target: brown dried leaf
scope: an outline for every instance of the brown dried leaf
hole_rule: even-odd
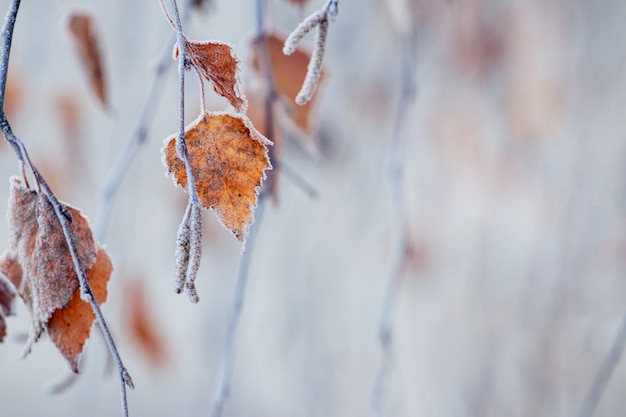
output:
[[[162,365],[166,358],[166,352],[164,340],[157,330],[156,320],[153,314],[149,311],[145,285],[138,278],[125,282],[125,289],[123,292],[125,299],[124,305],[126,309],[125,317],[127,318],[126,323],[127,327],[132,339],[140,350],[144,353],[146,358],[154,365]]]
[[[32,324],[26,353],[46,328],[49,320],[54,311],[67,305],[78,285],[78,280],[65,238],[59,222],[47,197],[25,187],[19,178],[13,176],[10,180],[10,196],[7,210],[10,229],[9,248],[0,259],[0,273],[4,274],[15,287],[32,314]],[[90,269],[96,260],[96,249],[88,223],[79,210],[70,206],[66,206],[72,218],[70,227],[80,262],[85,269]]]
[[[82,352],[84,345],[90,334],[91,328],[95,318],[91,305],[80,298],[80,289],[77,288],[66,306],[55,311],[48,322],[48,331],[49,337],[70,364],[73,371],[78,373],[78,361]],[[92,267],[85,271],[92,291],[98,303],[101,304],[105,302],[107,297],[107,285],[113,268],[110,260],[104,249],[98,248],[95,262]]]
[[[84,70],[89,78],[92,87],[98,98],[105,108],[108,106],[106,83],[99,43],[95,28],[93,16],[85,12],[73,11],[68,18],[68,28],[70,33],[76,50],[82,63]]]
[[[253,213],[257,203],[258,191],[265,176],[264,171],[271,168],[267,146],[272,143],[254,129],[248,119],[244,117],[220,113],[203,113],[197,119],[186,127],[185,136],[198,196],[204,207],[213,209],[224,226],[233,232],[238,239],[245,245],[250,226],[254,220]],[[162,150],[164,157],[163,161],[174,181],[184,189],[187,185],[187,178],[184,162],[178,158],[176,150],[176,135],[166,139],[166,144]]]
[[[275,33],[266,33],[254,40],[252,47],[252,66],[259,75],[264,73],[262,57],[267,47],[275,87],[280,94],[287,98],[290,105],[291,122],[297,133],[310,141],[314,140],[315,133],[313,128],[312,111],[315,105],[315,99],[319,94],[319,90],[313,94],[312,100],[301,106],[293,105],[304,81],[311,56],[311,54],[302,48],[298,48],[290,55],[283,55],[283,47],[286,37]],[[325,75],[323,69],[319,84],[322,83]]]
[[[14,302],[16,294],[14,289],[8,280],[4,275],[0,274],[0,341],[1,343],[6,335],[6,328],[5,317],[10,316],[14,314]]]
[[[225,43],[216,41],[207,41],[203,42],[186,40],[185,45],[186,51],[192,64],[200,74],[204,78],[212,83],[216,93],[227,99],[238,112],[245,112],[247,106],[247,102],[240,90],[240,84],[238,80],[239,74],[239,66],[240,62],[234,53],[231,46]],[[179,54],[175,50],[175,57]]]

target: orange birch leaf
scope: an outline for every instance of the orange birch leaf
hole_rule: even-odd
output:
[[[78,361],[86,341],[89,337],[95,317],[91,305],[81,299],[78,287],[65,307],[55,310],[48,322],[48,335],[57,348],[69,362],[73,371],[78,373]],[[105,302],[107,297],[107,286],[112,270],[112,264],[104,249],[98,248],[95,264],[85,271],[92,291],[98,303],[101,304]]]
[[[245,245],[254,216],[258,193],[265,176],[265,170],[271,168],[267,146],[272,143],[260,134],[245,117],[221,113],[203,113],[186,128],[185,135],[189,157],[199,199],[204,207],[213,209],[221,223],[228,229]],[[188,185],[184,162],[179,159],[176,150],[176,135],[167,138],[163,150],[163,162],[175,183],[184,188]]]
[[[88,13],[75,11],[71,13],[68,19],[68,29],[75,47],[84,69],[89,79],[91,86],[105,109],[108,105],[105,76],[100,48],[93,21],[93,17]]]
[[[244,95],[240,92],[239,73],[239,66],[240,62],[234,53],[232,47],[226,43],[215,41],[205,41],[205,42],[185,40],[185,45],[186,51],[192,66],[194,66],[201,76],[212,83],[215,92],[228,100],[235,109],[239,112],[245,112],[247,106],[247,102]],[[176,48],[173,56],[178,57],[178,51]]]

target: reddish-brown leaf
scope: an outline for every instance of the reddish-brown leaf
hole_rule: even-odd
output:
[[[16,294],[14,288],[4,275],[0,274],[0,341],[1,343],[6,335],[6,328],[5,317],[10,316],[14,314],[14,302]]]
[[[9,239],[9,248],[0,259],[0,273],[4,274],[15,287],[32,314],[32,324],[26,353],[47,327],[48,322],[54,311],[67,305],[78,287],[78,280],[66,240],[58,220],[50,203],[46,197],[24,186],[19,178],[13,176],[10,180],[10,194],[8,208],[8,216],[10,232]],[[96,248],[88,222],[77,208],[66,206],[72,218],[70,228],[79,259],[83,268],[88,271],[96,261]]]
[[[78,287],[65,307],[55,310],[48,322],[48,333],[50,338],[69,363],[74,372],[78,373],[78,361],[82,352],[84,345],[90,334],[91,328],[95,318],[91,305],[80,298],[80,291]],[[96,301],[101,304],[105,302],[107,297],[107,286],[112,270],[112,264],[104,249],[98,248],[95,264],[85,272]]]
[[[253,213],[257,203],[258,192],[265,175],[264,171],[271,168],[267,147],[271,143],[253,127],[247,118],[221,113],[204,113],[187,127],[185,133],[187,146],[198,195],[204,207],[213,209],[224,226],[233,232],[238,239],[245,245],[249,230],[254,218]],[[166,139],[166,144],[163,149],[164,163],[175,182],[183,188],[187,187],[187,177],[183,161],[179,159],[176,150],[176,136]]]
[[[238,112],[244,112],[247,106],[247,102],[240,90],[238,76],[239,78],[239,66],[240,62],[234,53],[231,46],[225,43],[216,41],[193,41],[185,40],[185,47],[191,63],[200,74],[204,78],[212,83],[216,93],[227,99]]]
[[[275,87],[280,94],[287,98],[291,122],[291,128],[295,129],[298,135],[310,141],[314,141],[315,133],[313,127],[312,114],[316,98],[319,94],[319,89],[313,96],[312,100],[301,106],[294,105],[295,99],[301,88],[306,75],[309,62],[311,58],[311,54],[302,48],[297,48],[293,54],[287,56],[283,54],[283,45],[286,38],[284,36],[272,33],[266,33],[254,40],[252,47],[251,60],[253,69],[263,78],[265,71],[262,59],[263,54],[268,54]],[[323,70],[319,84],[321,85],[325,76]]]
[[[165,343],[157,330],[158,326],[153,314],[150,312],[146,295],[146,289],[142,282],[136,279],[125,282],[125,289],[123,293],[125,300],[124,304],[126,321],[125,322],[132,339],[148,360],[154,365],[159,365],[163,363],[166,357]]]
[[[68,19],[68,27],[76,50],[82,63],[84,71],[86,72],[93,90],[104,107],[108,106],[106,83],[101,52],[99,43],[95,28],[93,17],[88,13],[75,11],[71,13]]]

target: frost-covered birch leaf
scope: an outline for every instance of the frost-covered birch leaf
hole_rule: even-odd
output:
[[[73,11],[68,18],[68,28],[75,48],[90,82],[92,88],[100,101],[104,107],[108,107],[107,89],[103,65],[103,61],[98,38],[95,29],[94,18],[88,13],[85,12]]]
[[[9,234],[9,248],[0,258],[0,273],[4,274],[13,285],[32,314],[32,323],[26,353],[45,330],[54,311],[67,305],[79,285],[77,277],[66,240],[59,222],[50,203],[46,197],[24,186],[19,178],[13,176],[10,180],[10,194],[8,206]],[[66,206],[72,218],[70,228],[79,259],[84,269],[89,270],[96,261],[96,248],[88,222],[77,208]]]
[[[78,361],[82,352],[84,345],[90,334],[91,328],[95,318],[91,305],[81,299],[78,287],[65,307],[55,310],[48,322],[48,335],[57,348],[69,362],[73,371],[78,373]],[[95,264],[85,271],[92,291],[98,303],[101,304],[105,302],[107,297],[107,285],[113,268],[110,260],[104,249],[98,248]]]
[[[254,216],[258,193],[265,176],[264,171],[271,168],[267,146],[272,143],[260,134],[245,117],[219,113],[203,113],[185,129],[185,135],[190,162],[195,181],[197,194],[203,206],[214,210],[222,224],[233,233],[245,245]],[[164,163],[175,183],[184,188],[188,185],[184,162],[179,159],[176,150],[176,135],[167,138],[162,150]]]
[[[187,54],[191,63],[204,78],[212,83],[216,93],[227,99],[238,112],[245,112],[247,106],[247,102],[244,95],[241,93],[239,79],[239,61],[230,45],[217,41],[193,41],[185,40],[185,46]],[[175,49],[174,57],[178,57],[178,50]]]
[[[14,302],[16,294],[14,289],[6,277],[2,274],[0,274],[0,341],[1,343],[6,335],[6,328],[5,317],[10,316],[14,314]]]
[[[319,87],[311,100],[302,106],[294,104],[305,78],[311,55],[308,51],[301,47],[297,48],[291,55],[283,55],[283,47],[286,37],[275,33],[264,33],[263,35],[255,39],[252,45],[251,60],[253,68],[261,77],[264,72],[262,57],[266,46],[270,61],[270,66],[277,91],[286,98],[285,102],[289,103],[289,111],[292,126],[300,136],[308,141],[314,141],[315,135],[312,115],[316,100],[319,95]],[[322,85],[325,71],[323,69],[319,84]]]

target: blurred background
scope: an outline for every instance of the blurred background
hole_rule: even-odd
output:
[[[393,325],[391,366],[381,413],[391,416],[576,416],[598,369],[614,342],[626,310],[626,87],[623,75],[626,68],[626,1],[365,0],[340,2],[340,14],[330,26],[325,57],[326,75],[310,115],[311,129],[306,136],[286,133],[280,142],[279,159],[318,192],[313,199],[292,176],[281,175],[276,192],[256,224],[244,305],[236,342],[236,358],[225,416],[372,416],[371,395],[383,356],[376,332],[401,236],[408,236],[409,255],[403,261],[398,295],[388,313]],[[161,95],[144,144],[130,166],[113,201],[108,222],[102,222],[102,188],[140,120],[161,56],[172,51],[172,31],[156,0],[64,1],[23,0],[15,31],[10,72],[10,121],[58,197],[82,209],[101,234],[115,266],[103,310],[137,388],[129,393],[130,416],[207,416],[211,408],[240,258],[240,243],[206,212],[202,266],[197,281],[199,305],[173,293],[175,237],[187,196],[164,175],[160,152],[163,140],[177,129],[177,79],[172,61],[157,85]],[[19,359],[31,318],[20,299],[16,316],[8,319],[8,337],[0,347],[0,416],[119,416],[119,387],[101,337],[96,330],[87,344],[79,378],[60,394],[50,394],[49,389],[70,373],[67,363],[44,336],[25,360]],[[252,38],[258,33],[256,1],[216,1],[192,12],[185,29],[191,39],[229,41],[242,61],[242,81],[251,86],[254,70],[249,60]],[[92,92],[66,28],[67,15],[76,8],[90,10],[98,27],[110,107],[106,111]],[[278,33],[288,33],[305,17],[325,4],[319,0],[298,3],[267,1],[265,25]],[[626,406],[626,366],[618,364],[594,415],[621,416]],[[15,156],[5,142],[0,145],[0,202],[7,199],[9,177],[20,172]],[[404,141],[401,156],[405,181],[393,183],[388,172],[394,140]],[[200,108],[196,76],[187,74],[187,121],[194,120]],[[408,78],[416,87],[414,98],[404,101],[402,70],[412,48],[415,54]],[[207,87],[207,108],[218,111],[227,105]],[[0,221],[0,249],[8,239],[6,221]],[[394,185],[401,185],[402,200],[392,199]],[[2,14],[10,2],[0,0]],[[311,34],[302,43],[313,45]]]

